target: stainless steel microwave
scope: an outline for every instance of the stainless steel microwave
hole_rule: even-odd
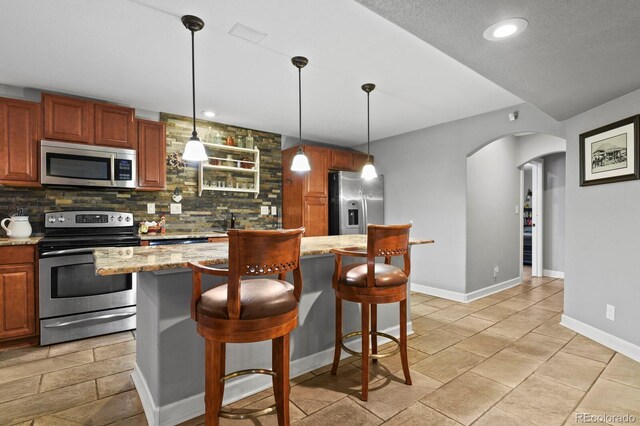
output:
[[[136,188],[137,174],[136,151],[128,149],[117,148],[41,140],[41,184],[48,185],[82,186],[120,188]]]

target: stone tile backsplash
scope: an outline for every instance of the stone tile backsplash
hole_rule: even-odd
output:
[[[197,131],[202,140],[209,141],[216,137],[225,138],[229,136],[244,141],[250,130],[254,143],[260,151],[260,192],[256,199],[252,193],[203,191],[202,196],[198,198],[197,187],[197,169],[193,164],[178,170],[167,165],[167,190],[154,192],[83,188],[64,188],[50,187],[39,189],[0,186],[0,219],[14,214],[21,207],[29,217],[35,234],[43,233],[43,213],[61,210],[112,210],[133,212],[136,222],[147,220],[157,220],[165,213],[168,231],[187,232],[207,231],[218,228],[225,228],[232,212],[236,217],[236,227],[250,229],[274,229],[279,226],[277,216],[260,216],[260,206],[275,206],[281,212],[281,135],[242,128],[203,120],[197,120]],[[167,125],[167,156],[172,152],[183,152],[186,143],[191,135],[192,127],[191,118],[163,113],[159,117]],[[182,214],[169,214],[169,204],[173,202],[171,197],[176,187],[180,188],[182,197]],[[147,214],[147,203],[155,203],[156,214]],[[0,236],[4,236],[4,231],[0,229]]]

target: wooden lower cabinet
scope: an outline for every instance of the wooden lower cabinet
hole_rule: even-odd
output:
[[[0,345],[5,346],[15,339],[22,339],[37,336],[36,317],[36,293],[35,278],[36,274],[35,257],[35,246],[11,246],[9,247],[0,247],[0,258],[2,262],[0,266]]]
[[[328,235],[328,199],[323,197],[305,197],[303,205],[303,225],[305,229],[304,237],[314,236],[324,236]]]

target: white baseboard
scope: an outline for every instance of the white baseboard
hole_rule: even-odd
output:
[[[173,426],[204,414],[204,392],[164,406],[157,406],[152,396],[145,379],[136,363],[132,374],[132,378],[142,404],[147,421],[152,426]],[[223,405],[229,404],[266,389],[272,386],[271,379],[260,375],[249,375],[228,383],[225,387],[225,393]],[[290,373],[291,379],[332,363],[335,349],[331,348],[290,362]],[[380,331],[398,337],[399,333],[399,325]],[[412,322],[407,322],[407,333],[412,334]],[[380,337],[379,345],[386,343],[388,339]],[[351,341],[356,348],[360,339],[358,338]],[[351,355],[342,351],[342,359]]]
[[[640,346],[626,341],[606,332],[568,316],[563,313],[560,324],[576,332],[601,344],[626,356],[636,361],[640,362]]]
[[[520,284],[522,280],[520,277],[516,277],[516,278],[492,285],[469,293],[464,293],[451,291],[413,282],[410,285],[411,291],[415,291],[421,293],[433,296],[439,297],[464,303],[468,303],[515,286]]]
[[[465,293],[457,292],[438,288],[414,282],[411,282],[409,290],[428,295],[447,299],[452,300],[459,302],[465,302]]]
[[[562,271],[558,271],[546,269],[543,269],[543,276],[547,276],[548,277],[564,279],[564,272]]]

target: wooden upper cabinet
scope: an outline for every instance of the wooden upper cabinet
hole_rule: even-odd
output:
[[[44,112],[44,138],[47,139],[76,142],[82,142],[92,144],[94,140],[94,120],[93,115],[94,103],[90,101],[45,93],[42,96],[42,100]]]
[[[328,165],[329,149],[327,148],[315,146],[305,146],[304,151],[309,160],[311,170],[305,174],[304,196],[321,197],[328,197]]]
[[[98,145],[132,149],[136,149],[136,139],[135,110],[131,108],[114,105],[99,103],[94,104],[95,123],[95,132],[94,143]]]
[[[333,170],[352,170],[354,167],[354,153],[348,151],[332,149],[331,152],[331,159],[330,163],[329,168]]]
[[[354,153],[353,156],[353,170],[356,171],[361,171],[364,166],[366,163],[369,156],[367,154],[361,153]],[[372,163],[374,158],[372,155],[371,158]]]
[[[0,184],[27,186],[40,186],[38,176],[38,159],[40,108],[38,103],[28,102],[19,100],[0,98]]]
[[[44,93],[42,99],[44,114],[44,135],[45,139],[74,142],[113,147],[132,149],[136,149],[136,133],[135,110],[132,108],[69,97]]]
[[[165,127],[164,123],[142,120],[137,120],[138,149],[137,155],[138,163],[138,189],[159,190],[164,189],[166,184],[166,144]]]

